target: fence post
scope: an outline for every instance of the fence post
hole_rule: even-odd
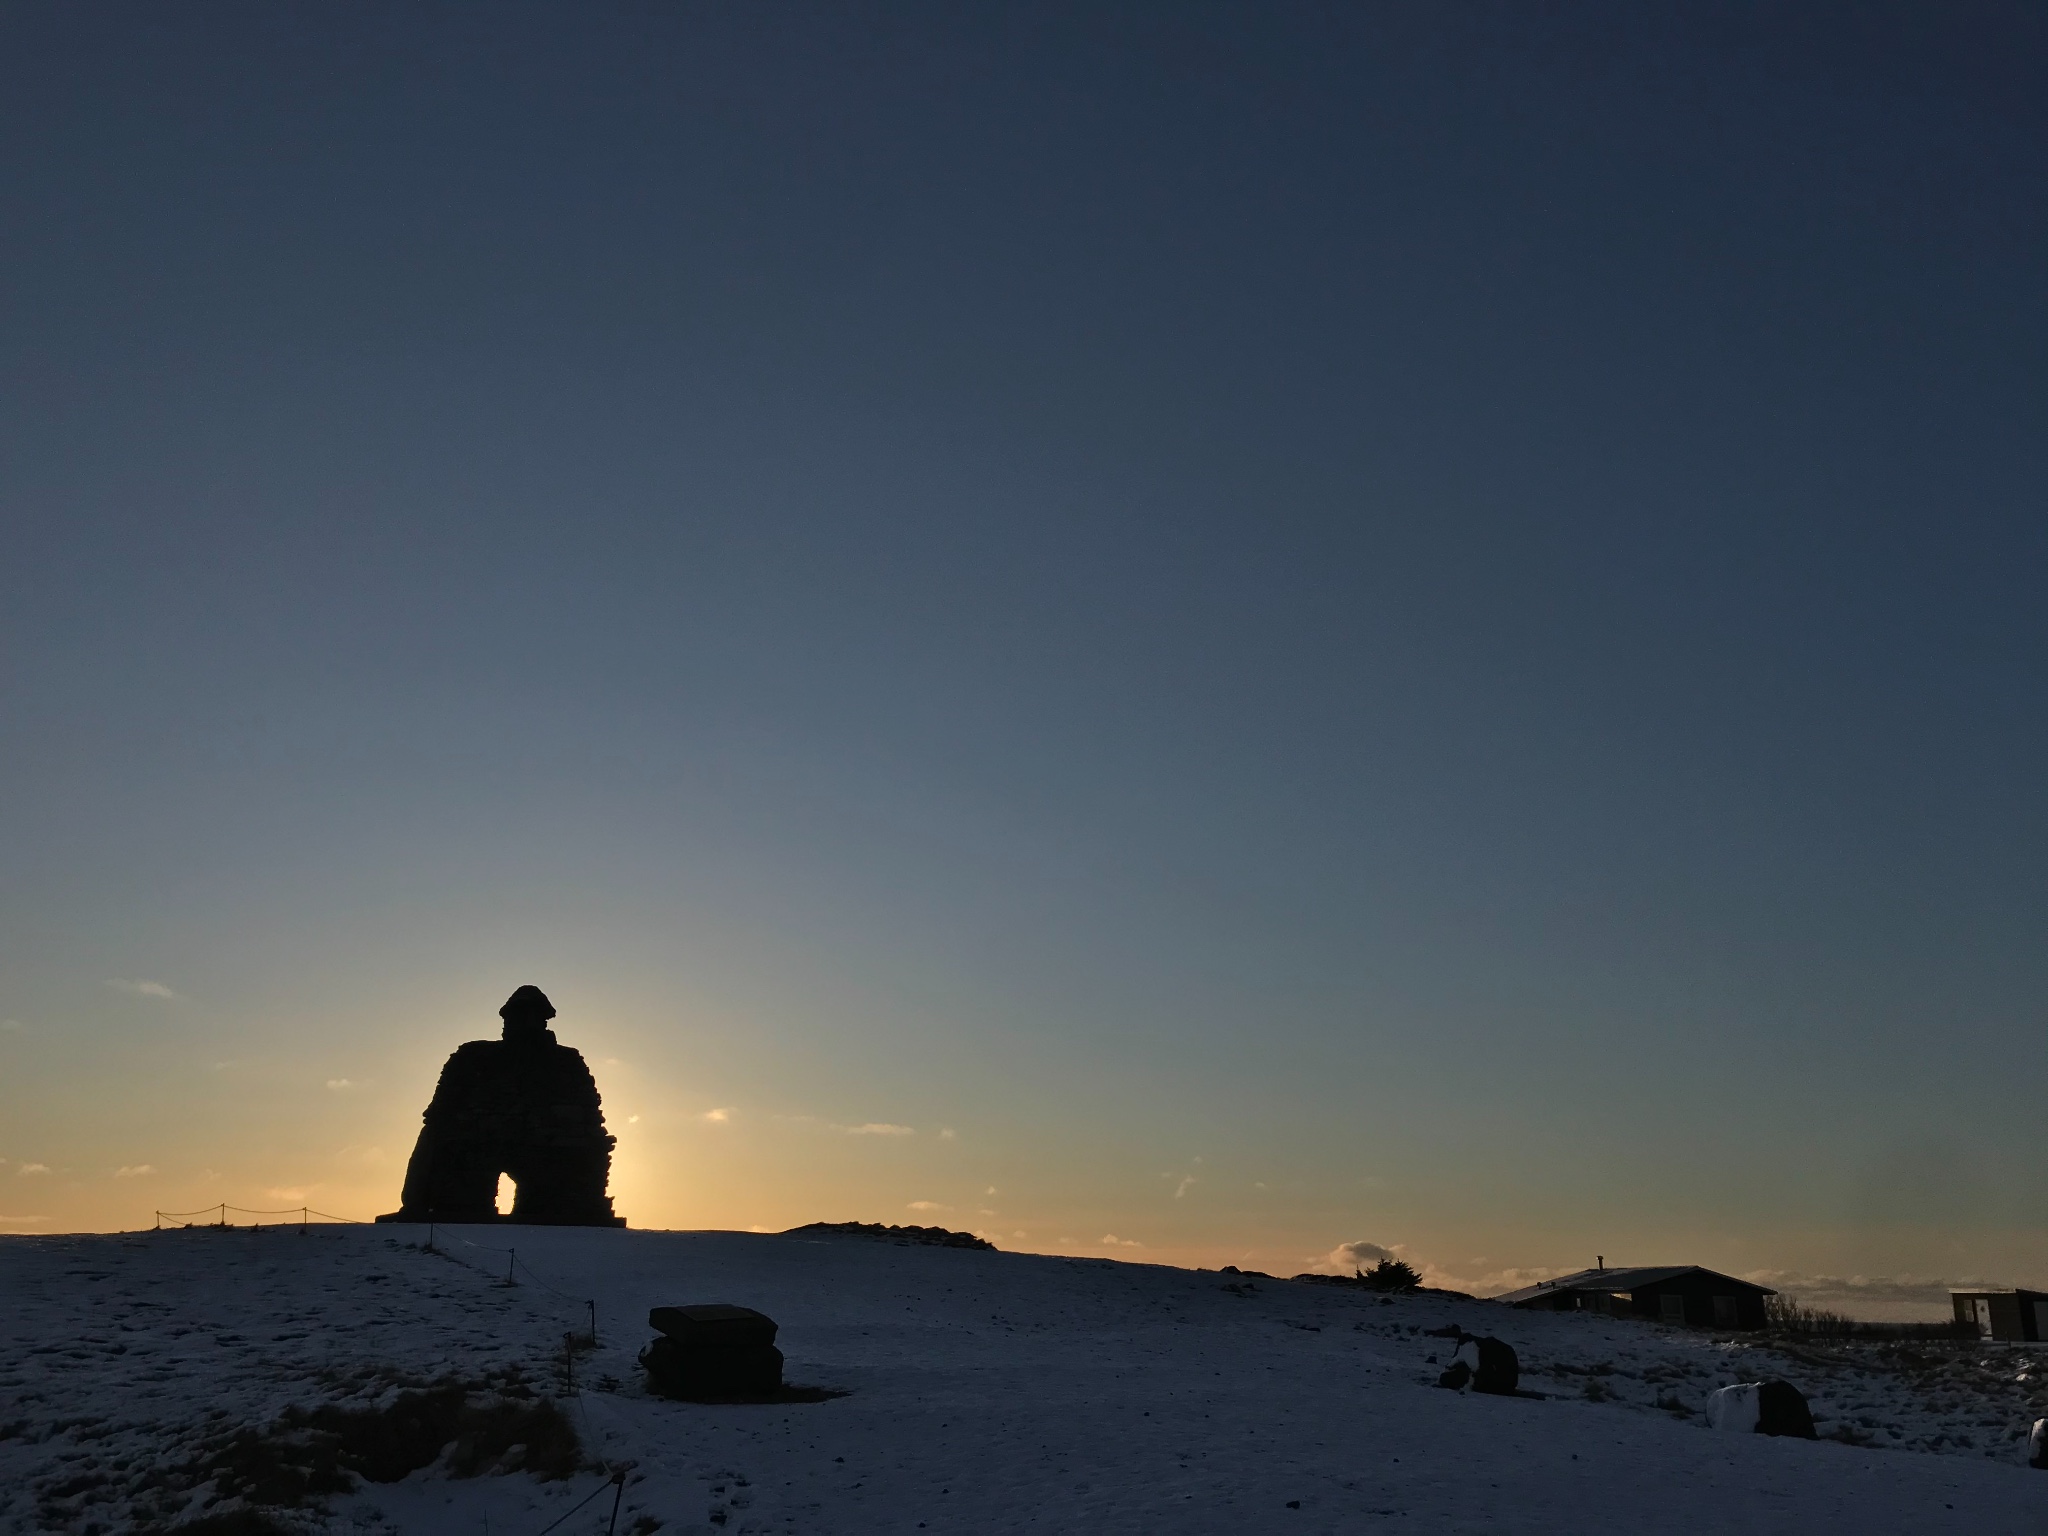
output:
[[[506,1284],[511,1285],[516,1284],[514,1269],[516,1265],[516,1248],[508,1250],[508,1268]]]
[[[223,1202],[220,1207],[220,1217],[219,1224],[224,1230],[226,1226],[225,1217],[227,1208]]]
[[[593,1348],[597,1346],[597,1338],[595,1320],[595,1305],[594,1299],[587,1302],[590,1318],[590,1341]]]

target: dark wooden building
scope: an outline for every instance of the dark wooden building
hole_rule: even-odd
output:
[[[1529,1310],[1578,1311],[1646,1319],[1681,1326],[1728,1329],[1757,1329],[1765,1326],[1765,1299],[1776,1291],[1697,1266],[1596,1268],[1564,1276],[1493,1298],[1505,1304]]]
[[[2022,1289],[1957,1291],[1950,1293],[1957,1323],[1975,1327],[1980,1337],[2006,1341],[2037,1341],[2048,1339],[2048,1293]]]

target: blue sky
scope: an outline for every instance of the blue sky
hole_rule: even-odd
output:
[[[1614,1258],[1833,1273],[2041,1275],[2044,682],[2042,18],[2024,6],[1831,7],[625,6],[71,7],[8,14],[0,85],[0,496],[0,838],[0,1211],[18,1231],[132,1223],[152,1208],[307,1189],[353,1214],[387,1208],[436,1064],[523,981],[548,989],[619,1122],[621,1210],[648,1224],[741,1226],[922,1211],[1019,1246],[1296,1266],[1344,1241],[1397,1242],[1456,1279]]]

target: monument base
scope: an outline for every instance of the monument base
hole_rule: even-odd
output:
[[[580,1219],[555,1219],[523,1217],[495,1212],[484,1214],[433,1212],[423,1213],[401,1210],[396,1212],[378,1215],[374,1219],[376,1223],[439,1224],[445,1225],[490,1224],[533,1226],[626,1228],[628,1219],[620,1215]]]

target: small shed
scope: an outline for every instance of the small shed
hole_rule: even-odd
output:
[[[1980,1337],[2006,1341],[2048,1341],[2048,1293],[2023,1289],[1993,1290],[1953,1291],[1951,1296],[1956,1322],[1976,1328]]]
[[[1775,1290],[1697,1266],[1597,1268],[1555,1278],[1493,1299],[1526,1310],[1581,1311],[1604,1315],[1635,1317],[1681,1326],[1728,1329],[1760,1329],[1766,1325],[1765,1298],[1776,1294]]]

